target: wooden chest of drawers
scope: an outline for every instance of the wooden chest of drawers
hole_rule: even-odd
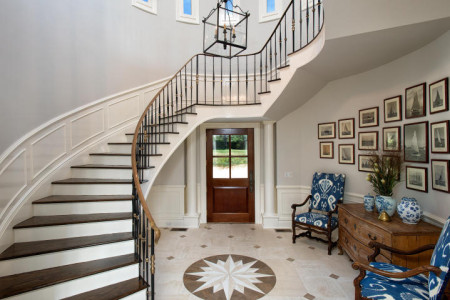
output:
[[[416,225],[411,225],[403,223],[397,214],[393,216],[391,222],[385,222],[378,220],[378,213],[374,212],[367,212],[364,208],[363,204],[339,204],[339,238],[338,247],[346,252],[352,260],[362,262],[368,262],[368,255],[372,254],[373,250],[368,247],[368,243],[372,240],[403,250],[412,250],[424,245],[436,243],[442,228],[421,221]],[[408,256],[395,254],[382,250],[380,255],[377,257],[377,261],[388,262],[405,267],[412,268],[425,264],[429,264],[432,252],[431,250],[417,255],[410,255]]]

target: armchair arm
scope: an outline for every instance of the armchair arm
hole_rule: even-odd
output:
[[[367,245],[371,248],[374,248],[374,253],[368,257],[369,262],[374,262],[376,257],[380,254],[380,249],[386,250],[391,252],[394,253],[404,255],[412,255],[420,253],[425,251],[434,249],[435,245],[431,244],[425,245],[415,249],[407,251],[387,246],[378,242],[372,241]]]
[[[440,268],[434,266],[428,265],[421,266],[404,272],[400,272],[396,273],[380,270],[369,265],[356,262],[352,263],[352,268],[356,270],[360,269],[360,274],[354,279],[355,295],[355,299],[362,299],[361,292],[361,287],[360,282],[364,279],[366,275],[366,270],[386,277],[397,278],[405,278],[428,272],[434,272],[438,277],[442,273]]]
[[[299,204],[292,204],[291,207],[294,211],[295,213],[295,209],[298,207],[304,206],[311,198],[313,196],[309,195],[308,196],[304,201],[305,202],[303,202]]]

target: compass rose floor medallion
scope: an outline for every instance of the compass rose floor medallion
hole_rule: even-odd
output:
[[[232,300],[239,299],[258,299],[264,296],[272,290],[276,282],[276,277],[272,269],[267,265],[261,261],[254,258],[240,255],[227,254],[212,256],[199,260],[188,267],[184,274],[183,281],[186,288],[193,294],[202,299]]]

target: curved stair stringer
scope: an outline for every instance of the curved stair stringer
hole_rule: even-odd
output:
[[[196,105],[195,108],[196,115],[187,115],[186,120],[188,124],[178,124],[177,127],[178,134],[174,135],[170,135],[168,139],[169,145],[164,145],[160,152],[162,156],[154,158],[151,163],[155,168],[151,170],[151,172],[147,182],[141,185],[146,201],[150,205],[151,199],[149,199],[149,195],[154,182],[157,176],[161,171],[165,164],[175,151],[194,130],[203,123],[213,119],[222,118],[262,118],[272,105],[276,102],[286,86],[288,85],[296,70],[307,64],[317,57],[323,48],[325,41],[325,25],[321,31],[313,41],[301,50],[289,55],[289,67],[283,68],[279,70],[281,80],[269,82],[270,92],[260,95],[260,105],[248,105],[214,106]]]

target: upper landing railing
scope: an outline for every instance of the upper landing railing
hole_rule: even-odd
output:
[[[241,55],[229,58],[204,54],[198,54],[192,57],[164,86],[154,97],[146,108],[139,120],[135,131],[132,145],[133,193],[134,197],[133,206],[133,234],[135,241],[135,252],[140,261],[140,275],[150,286],[148,296],[154,299],[154,246],[160,236],[160,230],[156,225],[147,204],[141,188],[141,183],[145,181],[144,171],[151,166],[151,157],[155,155],[159,144],[167,143],[166,134],[174,131],[174,125],[183,121],[183,115],[190,112],[193,105],[252,105],[260,103],[260,95],[268,92],[268,82],[280,80],[279,69],[289,66],[289,55],[300,50],[309,44],[321,31],[324,21],[323,3],[319,0],[292,0],[287,7],[267,41],[260,51],[251,54]]]

